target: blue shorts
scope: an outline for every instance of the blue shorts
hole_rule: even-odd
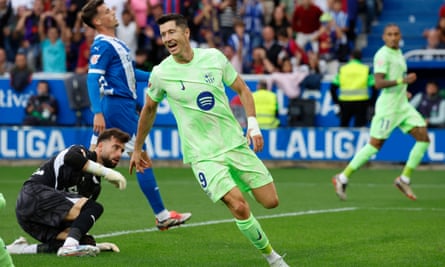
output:
[[[130,135],[131,139],[126,145],[125,148],[127,152],[133,152],[134,148],[134,144],[136,137],[139,116],[137,112],[137,101],[133,99],[119,97],[113,96],[104,96],[101,101],[101,105],[106,127],[107,129],[112,128],[117,128],[125,132]],[[142,148],[145,150],[145,143]],[[94,140],[94,135],[91,139]],[[97,136],[96,132],[93,134]]]

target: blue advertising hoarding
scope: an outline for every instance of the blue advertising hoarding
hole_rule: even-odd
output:
[[[26,104],[30,96],[36,94],[36,87],[38,80],[43,79],[48,81],[51,92],[58,101],[59,107],[59,112],[57,121],[58,125],[64,126],[87,125],[91,125],[93,116],[89,108],[84,108],[80,110],[80,117],[77,117],[76,110],[71,109],[66,85],[66,81],[72,74],[49,75],[40,73],[35,75],[31,84],[22,92],[16,92],[10,85],[10,80],[6,77],[0,77],[0,125],[21,125],[25,115]],[[332,103],[329,88],[330,82],[326,79],[322,84],[320,90],[308,90],[302,93],[303,98],[316,100],[316,109],[315,126],[336,126],[340,123],[336,114],[339,108]],[[176,126],[176,122],[167,101],[163,100],[158,106],[157,116],[154,125],[157,126]],[[281,126],[287,126],[287,111],[288,99],[280,89],[273,88],[278,97],[279,111]],[[250,88],[255,91],[258,80],[264,77],[260,75],[242,75]],[[139,105],[143,105],[145,98],[144,91],[146,87],[145,83],[141,82],[137,84],[137,93]],[[231,89],[227,88],[228,101],[236,94]]]
[[[265,142],[264,151],[258,154],[261,159],[266,160],[324,161],[349,161],[359,149],[367,143],[369,136],[367,128],[356,129],[334,128],[281,128],[276,130],[262,130]],[[83,127],[42,127],[38,128],[24,127],[0,127],[0,160],[31,159],[47,159],[59,151],[73,144],[82,144],[88,147],[92,129]],[[180,139],[176,128],[166,127],[154,127],[146,141],[148,153],[155,160],[182,160],[180,145]],[[396,130],[373,160],[387,162],[401,162],[406,161],[411,148],[414,144],[414,139]],[[429,133],[431,144],[422,162],[428,163],[445,163],[445,130],[434,130]]]

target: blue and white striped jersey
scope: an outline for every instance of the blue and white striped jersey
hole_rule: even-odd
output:
[[[131,56],[130,51],[126,44],[121,40],[117,38],[99,34],[95,38],[90,51],[90,55],[88,77],[87,84],[92,108],[94,113],[101,112],[100,103],[100,98],[104,95],[112,95],[127,98],[136,99],[136,80],[134,62]]]

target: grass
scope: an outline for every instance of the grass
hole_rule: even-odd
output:
[[[445,216],[443,171],[417,170],[413,179],[413,189],[418,197],[418,201],[412,201],[402,195],[392,184],[393,180],[399,173],[399,169],[362,169],[353,176],[348,187],[348,201],[340,202],[335,195],[330,178],[338,169],[271,168],[281,201],[278,209],[266,210],[250,199],[252,211],[258,218],[275,249],[280,253],[287,253],[286,259],[291,266],[406,266],[445,266],[445,233],[443,226]],[[194,212],[191,221],[182,227],[162,232],[156,230],[152,213],[138,186],[134,177],[128,176],[128,188],[124,191],[117,190],[105,181],[99,201],[105,206],[105,212],[90,232],[97,237],[98,242],[113,242],[119,245],[121,253],[102,253],[94,258],[63,258],[52,255],[13,255],[15,266],[108,266],[267,266],[266,261],[237,229],[228,210],[221,203],[213,204],[201,190],[188,168],[159,168],[155,170],[166,206],[171,209]],[[36,169],[32,167],[0,167],[0,190],[7,200],[7,208],[0,212],[0,235],[8,244],[21,235],[34,242],[17,224],[14,213],[15,199],[22,183]]]

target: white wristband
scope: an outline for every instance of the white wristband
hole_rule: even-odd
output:
[[[260,131],[258,123],[255,117],[251,116],[250,115],[247,119],[248,126],[248,130],[252,130],[250,132],[250,137],[256,136],[257,135],[261,135],[261,131]]]
[[[100,164],[89,159],[85,170],[88,172],[98,176],[106,176],[106,175],[108,172],[108,168],[107,168]]]

